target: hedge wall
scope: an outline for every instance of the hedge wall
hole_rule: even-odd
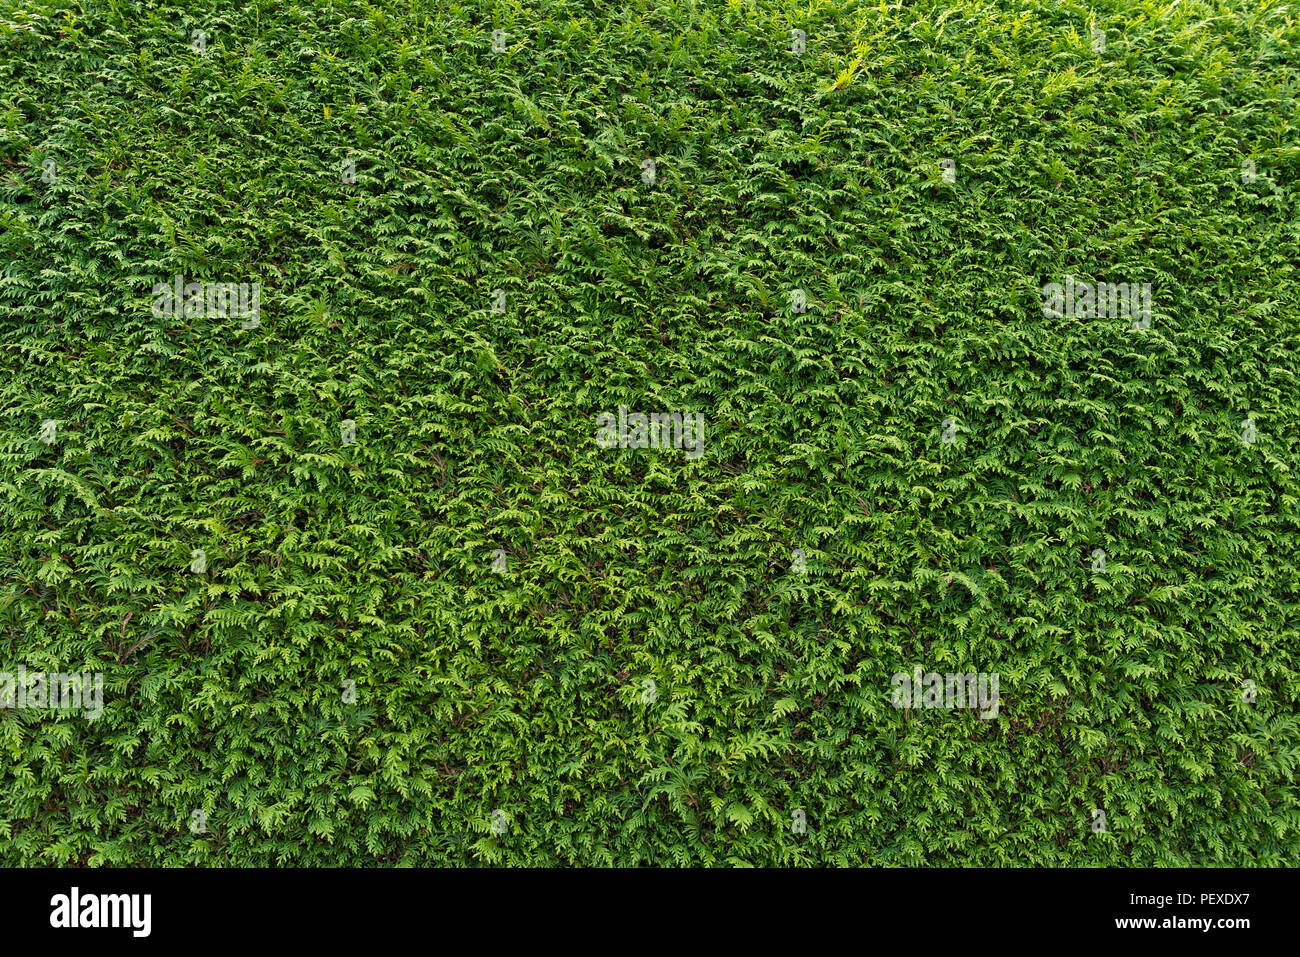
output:
[[[1297,5],[1279,0],[847,2],[195,2],[182,6],[0,0],[0,670],[103,674],[102,715],[32,706],[0,709],[0,862],[33,865],[1296,865],[1300,843],[1300,482]],[[895,674],[997,675],[998,712],[894,705]],[[621,409],[703,422],[701,449],[603,447],[597,423]],[[155,315],[156,286],[182,282],[259,284],[256,316]],[[1050,283],[1150,285],[1149,319],[1044,308]]]

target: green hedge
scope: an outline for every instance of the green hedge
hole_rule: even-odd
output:
[[[1300,848],[1300,513],[1298,6],[1277,0],[852,2],[220,3],[0,2],[0,668],[103,673],[103,716],[29,708],[0,710],[0,860],[7,864],[1281,865]],[[890,676],[915,669],[999,675],[1000,713],[893,707]],[[1044,314],[1042,286],[1065,279],[1151,284],[1152,322]],[[155,317],[152,288],[178,275],[200,283],[260,283],[260,325],[209,316]],[[619,409],[702,414],[706,450],[600,448],[597,419]]]

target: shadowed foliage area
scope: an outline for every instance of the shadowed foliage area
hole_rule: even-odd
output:
[[[0,863],[37,865],[1294,865],[1300,840],[1300,383],[1300,216],[1297,209],[1300,6],[1278,0],[847,2],[197,2],[181,6],[0,0],[0,671],[103,673],[102,710],[0,707]],[[893,676],[915,669],[998,675],[998,712],[893,705]],[[704,449],[600,447],[597,421],[620,410],[702,416]],[[1150,320],[1045,309],[1044,286],[1071,283],[1150,284]],[[154,308],[179,275],[183,284],[259,284],[257,315]]]

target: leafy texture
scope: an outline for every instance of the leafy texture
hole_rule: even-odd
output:
[[[200,2],[176,6],[0,0],[0,668],[104,673],[104,714],[0,710],[0,862],[51,865],[1074,865],[1295,864],[1300,835],[1298,235],[1297,7],[1275,0],[1152,2],[689,3]],[[999,674],[1000,714],[894,708],[890,675],[923,669]],[[598,447],[596,416],[619,409],[702,413],[706,453]],[[1119,319],[1045,316],[1041,287],[1066,278],[1152,284],[1150,329]],[[154,317],[152,288],[179,275],[196,282],[261,283],[260,326],[206,316]]]

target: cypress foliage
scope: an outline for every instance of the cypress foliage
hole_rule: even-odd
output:
[[[1300,485],[1296,11],[1281,0],[849,3],[634,2],[189,3],[186,7],[0,0],[0,670],[103,673],[103,712],[0,708],[0,862],[30,865],[1283,865],[1300,847]],[[924,671],[999,675],[999,713],[893,706],[890,676]],[[1070,282],[1151,284],[1149,323],[1044,310],[1044,286]],[[599,415],[700,413],[704,452],[596,443]],[[187,284],[259,284],[259,310],[153,310],[177,275]]]

